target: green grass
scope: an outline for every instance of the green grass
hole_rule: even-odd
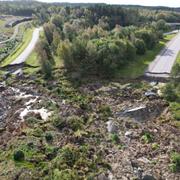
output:
[[[122,69],[118,71],[117,76],[117,77],[130,78],[136,78],[142,76],[144,73],[149,64],[154,60],[158,53],[162,50],[166,43],[174,37],[175,37],[176,34],[171,34],[173,35],[168,35],[164,37],[164,39],[159,42],[153,50],[148,50],[145,55],[139,56],[136,57],[135,60],[126,66],[122,67]]]
[[[30,55],[26,61],[26,64],[34,66],[37,66],[37,68],[25,68],[24,71],[25,73],[30,74],[35,73],[40,70],[40,65],[38,57],[38,55],[34,50]],[[56,62],[55,68],[59,68],[63,66],[63,62],[58,56],[54,56],[55,64]]]
[[[39,72],[40,66],[37,53],[34,51],[30,54],[30,55],[26,61],[26,64],[34,66],[37,66],[37,68],[26,68],[25,67],[24,72],[28,74],[36,73],[38,70]]]
[[[21,43],[18,45],[14,52],[10,55],[2,62],[1,66],[4,66],[10,64],[12,62],[23,52],[30,42],[32,38],[33,29],[27,29],[24,33],[23,39]]]

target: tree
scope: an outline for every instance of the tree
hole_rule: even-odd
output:
[[[44,32],[47,40],[50,45],[52,44],[53,38],[53,33],[55,29],[55,25],[51,23],[45,23],[43,27],[44,28]]]
[[[50,50],[48,43],[46,40],[41,40],[36,46],[36,50],[38,54],[39,60],[41,67],[41,71],[44,75],[44,78],[47,79],[48,79],[52,77],[52,67],[55,63]]]
[[[71,42],[75,36],[76,32],[75,34],[75,29],[73,29],[73,26],[68,22],[67,21],[64,25],[63,30],[63,32],[65,36],[65,38],[70,40]]]
[[[156,28],[158,31],[162,31],[165,32],[169,30],[170,30],[170,26],[167,25],[165,20],[161,19],[159,20],[158,20],[156,24]]]
[[[63,16],[58,15],[54,15],[51,19],[51,23],[53,23],[56,27],[61,29],[62,31],[64,20],[62,17]]]
[[[158,42],[158,38],[156,34],[154,34],[156,33],[151,31],[151,30],[142,29],[137,31],[136,30],[135,35],[136,37],[143,40],[148,50],[149,49],[153,49],[157,42]]]
[[[133,44],[129,41],[127,41],[126,44],[126,56],[127,60],[134,60],[136,55],[136,49]]]
[[[135,44],[136,49],[136,53],[139,55],[141,55],[145,54],[146,50],[146,46],[143,40],[139,39],[136,39],[134,44]]]
[[[70,71],[73,69],[74,65],[72,53],[72,47],[71,43],[67,40],[65,41],[60,43],[58,47],[58,54],[62,59],[64,63],[65,68]]]
[[[53,38],[52,47],[53,51],[55,54],[56,56],[57,52],[57,49],[59,44],[61,40],[60,34],[59,33],[56,29],[53,33]]]

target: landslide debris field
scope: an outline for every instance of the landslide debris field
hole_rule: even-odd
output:
[[[180,132],[173,119],[169,110],[168,103],[160,97],[161,93],[158,85],[135,81],[129,83],[119,82],[113,82],[109,83],[104,81],[91,82],[81,85],[73,84],[63,74],[57,75],[54,80],[47,82],[38,77],[24,77],[20,79],[10,78],[5,81],[1,81],[0,88],[0,179],[54,179],[59,177],[66,179],[129,179],[158,179],[177,180],[180,178],[180,174],[172,171],[173,164],[172,153],[180,151],[180,142],[179,138]]]

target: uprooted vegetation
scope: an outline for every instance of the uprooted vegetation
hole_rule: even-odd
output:
[[[121,179],[136,178],[142,179],[150,175],[156,179],[164,178],[173,179],[178,179],[179,175],[179,131],[171,119],[171,114],[168,109],[168,104],[157,93],[157,97],[146,97],[144,93],[152,87],[158,93],[158,87],[152,86],[145,82],[133,81],[129,83],[101,81],[95,82],[82,81],[77,84],[72,83],[64,74],[57,71],[54,76],[54,80],[45,81],[38,76],[32,77],[32,76],[19,79],[10,78],[0,85],[0,94],[1,104],[0,115],[1,119],[0,130],[0,179],[26,179],[27,175],[31,179],[37,178],[44,179],[99,179],[107,177],[115,179]]]

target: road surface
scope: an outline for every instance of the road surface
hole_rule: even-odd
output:
[[[169,42],[168,42],[166,46],[155,59],[149,66],[145,73],[145,76],[149,77],[162,78],[166,78],[170,77],[170,74],[173,66],[176,60],[178,54],[180,50],[180,33],[179,33]]]
[[[11,63],[11,65],[20,64],[26,61],[26,60],[31,53],[35,47],[35,46],[37,43],[39,39],[39,35],[41,30],[42,30],[42,27],[38,28],[36,28],[33,33],[31,41],[24,51]]]

